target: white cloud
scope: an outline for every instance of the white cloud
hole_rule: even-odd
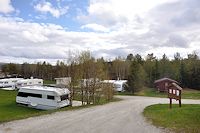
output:
[[[11,4],[11,0],[0,0],[0,13],[5,13],[5,14],[13,12],[15,10]]]
[[[87,7],[88,14],[85,15],[81,14],[81,15],[77,17],[80,21],[84,21],[87,23],[96,23],[105,26],[110,27],[108,28],[118,25],[121,26],[119,27],[123,26],[118,24],[125,24],[128,22],[130,22],[135,21],[135,17],[137,16],[144,17],[145,13],[146,13],[151,9],[156,6],[160,4],[168,2],[173,2],[177,0],[149,0],[151,1],[145,0],[100,0],[90,0],[90,3],[88,9]],[[118,29],[118,27],[115,28]]]
[[[200,52],[200,44],[199,46],[200,38],[200,14],[197,14],[200,10],[198,6],[200,4],[199,0],[173,0],[157,0],[147,1],[143,0],[139,1],[131,0],[91,0],[86,14],[83,14],[77,17],[84,21],[82,26],[80,26],[84,31],[71,31],[69,27],[66,31],[61,25],[36,23],[32,22],[27,22],[19,18],[12,18],[0,17],[0,48],[1,46],[0,57],[2,59],[9,57],[14,59],[41,60],[47,60],[54,61],[57,59],[63,59],[67,58],[69,49],[73,51],[89,50],[97,57],[103,56],[107,58],[113,58],[117,56],[126,56],[130,53],[137,54],[141,54],[143,57],[149,53],[154,53],[157,57],[161,57],[165,52],[169,58],[173,58],[174,53],[180,52],[182,56],[186,56],[193,51]],[[50,8],[45,8],[45,12],[49,12]],[[85,29],[89,29],[86,33]]]
[[[82,29],[86,29],[84,28],[88,29],[86,28],[91,29],[95,31],[105,32],[109,32],[109,29],[101,25],[93,23],[94,24],[88,24],[81,26]]]
[[[63,15],[67,13],[69,7],[67,6],[61,8],[61,7],[56,8],[52,6],[53,5],[49,2],[43,2],[41,3],[40,3],[35,6],[34,5],[35,10],[36,10],[43,13],[49,13],[53,16],[57,18],[58,18]]]

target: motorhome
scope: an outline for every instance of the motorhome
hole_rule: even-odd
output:
[[[24,105],[30,107],[38,109],[46,110],[55,109],[67,106],[70,104],[69,99],[69,95],[70,93],[68,89],[66,88],[60,88],[41,86],[24,86],[26,87],[21,87],[18,92],[16,99],[16,103]]]
[[[16,82],[23,79],[24,78],[6,78],[4,79],[0,79],[0,88],[8,89],[13,90],[15,89]]]
[[[125,91],[124,87],[127,81],[128,80],[104,80],[103,83],[112,83],[115,90],[121,92],[121,91]]]
[[[39,79],[35,78],[36,79],[33,78],[29,78],[31,79],[26,79],[20,80],[16,82],[16,88],[19,89],[20,87],[27,86],[33,86],[37,85],[38,86],[42,86],[43,84],[43,79]]]

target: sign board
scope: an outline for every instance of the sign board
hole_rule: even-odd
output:
[[[175,83],[171,83],[168,87],[168,97],[170,100],[170,109],[172,106],[172,99],[178,100],[179,102],[179,107],[181,107],[181,96],[182,88],[178,85]]]

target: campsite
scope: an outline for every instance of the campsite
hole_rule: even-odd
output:
[[[131,105],[130,101],[134,102],[138,100],[138,104],[145,104],[137,107],[140,113],[135,116],[142,123],[149,127],[150,132],[163,132],[165,131],[153,127],[150,123],[152,122],[155,126],[164,127],[164,130],[169,130],[175,132],[183,131],[187,132],[191,131],[194,132],[198,131],[199,116],[198,112],[199,106],[193,104],[199,104],[200,94],[200,90],[198,90],[198,81],[194,75],[192,78],[182,77],[186,74],[189,77],[192,71],[191,67],[198,67],[197,65],[193,66],[192,64],[199,63],[199,59],[195,57],[195,60],[189,57],[181,60],[184,64],[185,69],[181,69],[183,64],[175,60],[164,60],[169,66],[167,70],[162,63],[164,59],[155,60],[139,59],[137,54],[131,58],[128,55],[126,60],[122,59],[114,61],[112,63],[101,60],[88,59],[79,64],[73,64],[68,65],[58,64],[55,66],[44,63],[35,65],[36,64],[6,64],[2,66],[2,72],[5,76],[14,74],[23,75],[24,79],[20,79],[15,83],[16,87],[12,84],[10,89],[4,90],[0,90],[1,94],[4,99],[1,103],[1,107],[0,111],[2,116],[0,120],[2,124],[14,120],[24,119],[30,117],[35,120],[45,114],[49,114],[57,118],[56,111],[60,114],[64,111],[70,112],[72,111],[79,112],[79,109],[84,111],[90,108],[94,108],[99,113],[96,109],[101,108],[108,107],[112,110],[110,104],[115,108],[115,106],[130,106],[130,110],[126,110],[128,114],[129,114],[137,102]],[[58,103],[61,96],[57,96],[52,93],[44,91],[51,91],[47,88],[53,88],[57,90],[67,88],[69,92],[65,106],[60,108],[54,103]],[[182,92],[170,91],[174,94],[181,97],[181,108],[177,108],[179,102],[174,100],[170,101],[168,95],[171,84],[176,84],[177,88],[181,88]],[[178,121],[182,121],[182,116],[184,119],[191,128],[185,128],[181,127],[184,123],[177,124],[172,127],[170,123],[175,119]],[[165,116],[170,113],[181,112],[178,118],[172,115]],[[30,89],[33,88],[35,94],[30,93],[22,89]],[[74,101],[79,101],[79,105],[77,108],[73,106]],[[19,102],[18,96],[24,96],[24,101]],[[119,122],[124,119],[131,116],[127,115],[124,117],[120,116]],[[162,106],[165,113],[160,112],[156,113]],[[53,75],[47,75],[53,70],[57,70]],[[45,107],[47,104],[52,106],[49,110]],[[175,78],[176,76],[174,72],[176,72],[181,78]],[[40,87],[43,93],[36,92]],[[35,68],[30,70],[30,72],[23,68]],[[90,52],[86,52],[83,54],[90,56]],[[190,109],[194,108],[197,110],[184,111]],[[171,75],[171,77],[162,77],[165,75]],[[161,118],[160,115],[162,115],[164,119],[155,119],[157,118]],[[19,84],[27,80],[26,84]],[[26,129],[22,128],[18,131],[20,132]],[[186,87],[195,87],[193,90]],[[11,68],[13,67],[16,69],[3,69],[6,68]],[[148,69],[151,66],[156,69]],[[22,90],[26,92],[21,95]],[[6,129],[6,125],[4,128],[2,126],[2,130]],[[127,64],[130,66],[124,69]],[[141,99],[149,99],[150,101],[143,100]],[[80,59],[84,55],[79,55]],[[126,73],[127,69],[129,69],[129,73]],[[0,79],[1,80],[10,79],[8,78]],[[123,105],[123,101],[128,104]],[[137,130],[134,126],[132,130]],[[147,74],[153,74],[149,77]],[[98,105],[102,105],[103,106],[95,107]],[[152,55],[148,55],[149,59]],[[112,101],[116,101],[112,105]],[[41,110],[37,109],[44,109],[47,111]],[[45,115],[43,119],[47,119]],[[88,130],[93,127],[88,127]],[[42,67],[42,71],[37,71],[41,69]],[[156,76],[154,72],[158,73]],[[34,76],[37,78],[30,78]],[[30,82],[35,80],[37,82]],[[95,116],[93,120],[97,119]],[[145,128],[142,130],[149,130]],[[107,77],[113,77],[110,79]],[[192,119],[191,117],[196,117]],[[16,104],[18,103],[23,105]]]

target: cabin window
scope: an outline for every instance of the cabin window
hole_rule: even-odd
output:
[[[40,84],[41,84],[41,82],[37,82]]]
[[[56,98],[54,96],[48,95],[47,94],[47,99],[55,100],[54,99]]]
[[[5,84],[8,84],[8,82],[5,82]]]
[[[69,99],[68,98],[68,94],[64,95],[61,96],[61,101]]]
[[[42,98],[42,95],[41,94],[37,94],[29,93],[19,92],[17,96],[24,97],[29,97],[27,96],[33,97]]]

